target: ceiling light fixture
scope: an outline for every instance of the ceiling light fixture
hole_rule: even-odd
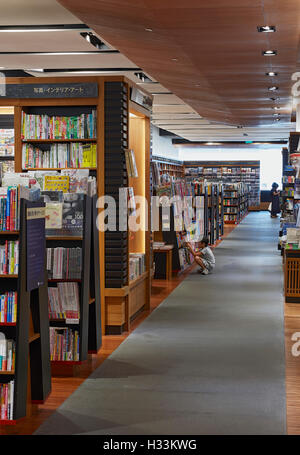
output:
[[[280,99],[275,97],[270,97],[272,98],[268,98],[272,101],[276,101]]]
[[[265,56],[272,56],[277,55],[277,50],[264,50],[266,51],[262,51],[262,54]]]
[[[275,110],[280,110],[281,108],[282,107],[278,107],[276,106],[272,108]]]
[[[14,32],[12,33],[21,32],[52,32],[71,31],[75,31],[90,30],[90,27],[84,24],[74,24],[62,25],[18,25],[0,26],[0,32]]]
[[[257,28],[259,33],[260,32],[267,33],[274,32],[276,31],[276,27],[274,26],[270,26],[266,25],[264,26],[258,26]]]
[[[154,30],[150,28],[145,28],[145,31],[150,32],[152,32]]]
[[[108,48],[108,46],[103,42],[94,34],[91,32],[84,32],[79,34],[87,41],[91,44],[98,49]]]
[[[272,76],[276,76],[279,74],[276,72],[268,72],[264,74],[266,74],[266,76],[267,76],[274,77]]]
[[[269,92],[270,91],[274,91],[278,90],[278,87],[276,86],[270,86],[272,87],[268,87]]]
[[[172,58],[171,60],[175,62],[179,61],[178,60],[178,58]]]

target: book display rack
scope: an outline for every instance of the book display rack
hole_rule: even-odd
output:
[[[2,295],[8,293],[16,299],[7,299],[1,311],[5,311],[1,318],[0,329],[1,334],[0,341],[1,345],[11,346],[12,350],[2,350],[2,358],[0,376],[0,392],[1,396],[0,405],[0,424],[11,424],[28,414],[30,403],[43,403],[51,391],[51,382],[49,348],[49,326],[47,302],[47,278],[45,264],[41,271],[43,278],[43,284],[31,290],[28,286],[28,279],[33,277],[34,273],[32,268],[29,273],[27,256],[29,237],[27,219],[27,209],[38,209],[45,206],[41,201],[30,202],[21,198],[20,206],[19,231],[1,231],[1,244],[7,240],[11,241],[14,239],[19,242],[18,273],[2,275],[0,282],[0,291]]]
[[[159,185],[162,183],[161,180],[164,180],[164,176],[169,176],[171,180],[175,180],[179,178],[184,178],[184,172],[183,163],[180,161],[156,156],[152,156],[152,160],[151,165],[152,165],[153,181],[154,185]]]
[[[83,202],[83,218],[82,228],[69,233],[64,229],[47,230],[46,243],[48,254],[52,256],[52,264],[55,272],[59,267],[65,271],[70,267],[69,275],[58,273],[48,279],[50,330],[50,350],[51,362],[53,366],[65,363],[75,365],[87,360],[88,352],[89,318],[90,288],[91,236],[91,216],[92,210],[91,197],[84,195]],[[79,255],[75,259],[78,265],[75,279],[74,274],[75,270],[72,255],[74,250],[78,251]],[[58,250],[57,261],[54,254]],[[62,249],[66,250],[62,257]]]

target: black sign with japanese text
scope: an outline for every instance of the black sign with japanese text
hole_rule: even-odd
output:
[[[45,84],[37,83],[35,84],[0,84],[0,99],[3,98],[93,98],[98,96],[98,83],[67,83]]]
[[[45,253],[46,249],[45,232],[45,204],[31,202],[27,202],[26,222],[27,244],[27,291],[30,291],[39,287],[44,284]]]

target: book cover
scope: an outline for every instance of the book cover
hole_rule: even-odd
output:
[[[44,190],[47,191],[63,191],[64,193],[68,193],[69,189],[69,176],[65,175],[59,175],[55,176],[45,175],[44,180]]]

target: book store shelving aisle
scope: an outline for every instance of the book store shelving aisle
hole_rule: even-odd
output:
[[[6,78],[6,96],[0,99],[0,106],[12,106],[14,110],[15,156],[15,172],[56,172],[68,176],[73,169],[84,169],[89,171],[89,176],[96,176],[98,197],[106,195],[115,197],[119,208],[119,187],[132,194],[140,191],[137,182],[143,180],[145,187],[144,194],[150,199],[148,192],[150,178],[148,161],[150,144],[150,98],[144,95],[133,82],[122,76],[102,77],[21,78]],[[102,333],[120,333],[129,327],[130,321],[139,310],[149,308],[150,296],[150,244],[148,234],[134,236],[127,231],[117,228],[115,232],[99,232],[101,305],[101,315]],[[124,152],[133,147],[140,178],[128,177]],[[134,127],[135,123],[129,122],[129,107],[138,118],[138,127]],[[139,276],[130,281],[130,268]],[[103,207],[98,207],[98,214],[102,211]]]

